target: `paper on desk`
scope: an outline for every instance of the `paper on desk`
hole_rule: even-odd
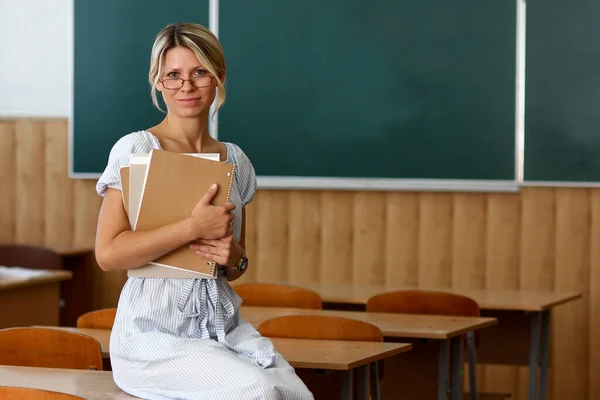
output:
[[[47,270],[40,270],[20,267],[16,267],[0,266],[0,279],[21,279],[32,278],[41,276],[48,275],[49,271]]]

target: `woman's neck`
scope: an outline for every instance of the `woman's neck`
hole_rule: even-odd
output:
[[[206,120],[193,118],[180,118],[176,116],[168,116],[159,124],[160,130],[164,133],[162,134],[172,140],[179,142],[184,146],[194,150],[194,152],[205,152],[207,147],[211,147],[213,145],[214,139],[210,136],[207,125]]]

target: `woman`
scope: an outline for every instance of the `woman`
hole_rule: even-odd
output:
[[[217,110],[225,100],[224,82],[226,73],[223,51],[216,37],[203,26],[191,24],[168,25],[157,36],[152,51],[149,77],[153,102],[159,108],[156,91],[160,91],[168,112],[163,121],[149,129],[131,133],[121,138],[112,148],[106,169],[97,183],[97,193],[104,197],[98,221],[96,245],[96,257],[101,268],[106,271],[139,267],[179,246],[187,244],[201,255],[219,263],[218,279],[129,278],[122,291],[111,337],[111,359],[115,383],[126,392],[142,399],[313,399],[312,395],[290,366],[274,349],[270,340],[264,338],[239,316],[240,299],[227,283],[243,275],[247,262],[244,250],[244,206],[252,200],[256,189],[255,173],[250,161],[238,146],[213,140],[207,129],[209,109],[219,91]],[[217,192],[213,189],[208,191],[187,219],[152,231],[136,232],[130,230],[120,191],[119,168],[128,164],[131,153],[148,153],[152,148],[187,153],[219,153],[222,160],[236,164],[237,170],[230,202],[224,206],[210,206],[210,199]]]

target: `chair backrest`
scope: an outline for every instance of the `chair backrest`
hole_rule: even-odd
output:
[[[256,306],[281,307],[311,309],[322,309],[322,299],[318,293],[307,289],[281,284],[253,283],[246,283],[233,286],[234,290],[243,300],[243,305]]]
[[[474,300],[466,296],[439,291],[419,290],[400,290],[385,293],[373,296],[367,302],[366,308],[368,312],[379,312],[396,313],[459,316],[471,316],[476,317],[480,315],[480,311],[478,303]]]
[[[10,387],[0,386],[0,398],[7,400],[84,400],[84,398],[68,394],[38,389],[15,387]]]
[[[62,258],[57,253],[50,249],[35,246],[12,244],[0,244],[0,265],[9,266],[16,266],[37,269],[47,269],[52,270],[64,268]]]
[[[287,316],[277,317],[263,322],[259,325],[258,330],[262,336],[284,338],[315,339],[360,341],[372,341],[379,342],[383,341],[383,332],[376,326],[366,322],[346,318],[330,316],[292,315]]]
[[[89,312],[82,315],[77,319],[77,327],[80,328],[105,329],[112,329],[116,315],[117,308],[107,308]]]
[[[27,327],[9,328],[0,330],[0,365],[58,368],[103,370],[103,361],[100,343],[94,338],[78,333],[58,330],[49,328]]]

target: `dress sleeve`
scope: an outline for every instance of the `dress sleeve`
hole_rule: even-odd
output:
[[[129,136],[124,136],[115,143],[110,152],[107,165],[104,171],[97,182],[96,187],[96,191],[100,196],[104,196],[107,188],[112,188],[122,190],[120,175],[120,168],[129,164],[130,157],[133,150],[133,144]]]
[[[253,200],[257,187],[256,177],[254,168],[250,160],[242,150],[238,147],[236,176],[240,190],[240,195],[243,207],[245,206]]]

